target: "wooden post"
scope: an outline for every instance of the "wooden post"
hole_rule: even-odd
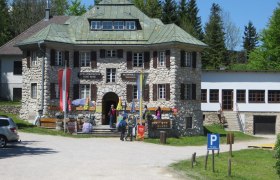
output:
[[[231,158],[232,156],[232,143],[229,144],[230,149],[229,154]]]
[[[209,152],[207,149],[207,153],[205,157],[205,170],[207,170],[207,165]]]
[[[231,159],[229,157],[228,162],[228,176],[231,176]]]
[[[194,165],[194,154],[192,154],[191,167],[192,169]]]
[[[196,151],[194,154],[194,162],[196,165]]]
[[[214,160],[214,150],[212,150],[212,172],[215,172],[215,170],[214,163],[215,165]]]
[[[160,143],[162,144],[166,144],[166,131],[160,131]]]

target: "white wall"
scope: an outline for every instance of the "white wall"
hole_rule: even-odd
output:
[[[202,103],[201,107],[203,111],[218,111],[220,108],[220,103],[222,103],[222,89],[233,89],[233,110],[236,110],[236,89],[242,90],[246,90],[246,103],[238,103],[239,111],[252,111],[257,112],[255,111],[264,112],[280,112],[280,103],[268,103],[267,95],[269,90],[280,90],[280,72],[241,72],[213,71],[202,71],[202,80],[201,89],[207,89],[207,99],[208,97],[207,103]],[[248,96],[249,90],[265,90],[265,103],[248,103]],[[209,89],[219,89],[219,103],[209,103]]]

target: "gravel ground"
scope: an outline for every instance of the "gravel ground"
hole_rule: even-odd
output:
[[[116,138],[69,138],[65,137],[41,135],[25,133],[19,133],[22,143],[14,145],[10,145],[3,149],[0,149],[0,179],[7,180],[57,180],[95,180],[104,179],[136,180],[140,179],[151,180],[163,180],[182,179],[182,177],[168,168],[168,164],[181,160],[191,158],[192,153],[196,152],[198,156],[206,154],[206,146],[195,146],[179,147],[165,146],[134,141],[123,142]],[[248,145],[252,145],[275,142],[275,136],[269,136],[265,139],[254,141],[235,143],[232,150],[246,149]],[[228,151],[229,147],[226,145],[221,145],[221,152]]]

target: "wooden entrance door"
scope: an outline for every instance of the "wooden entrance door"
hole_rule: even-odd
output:
[[[233,90],[222,90],[222,106],[223,110],[233,110]]]

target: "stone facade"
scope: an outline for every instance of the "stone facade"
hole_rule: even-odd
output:
[[[50,52],[52,48],[61,51],[69,51],[69,66],[72,70],[70,90],[70,100],[74,97],[72,89],[74,84],[96,84],[97,92],[96,106],[102,106],[103,98],[108,92],[113,92],[125,102],[127,98],[127,84],[131,84],[136,85],[136,82],[126,81],[121,78],[121,73],[138,73],[142,71],[142,68],[127,69],[127,58],[126,56],[128,51],[137,52],[150,52],[150,64],[148,69],[144,69],[143,72],[148,74],[146,84],[149,84],[149,101],[143,101],[143,104],[149,107],[175,107],[179,110],[176,118],[174,118],[173,129],[180,135],[188,135],[203,134],[202,120],[202,114],[200,104],[201,57],[199,51],[197,54],[197,64],[196,68],[186,67],[180,67],[180,51],[198,51],[190,47],[182,49],[175,46],[127,47],[117,47],[117,49],[123,48],[123,58],[100,58],[100,49],[95,47],[85,47],[78,49],[74,49],[70,47],[53,44],[53,45],[46,48],[47,60],[45,64],[44,95],[44,114],[49,114],[48,106],[53,105],[58,105],[59,99],[51,100],[50,95],[50,83],[58,83],[58,69],[63,68],[61,67],[50,65]],[[21,118],[26,119],[32,119],[36,114],[41,105],[41,95],[42,63],[43,57],[38,57],[37,65],[27,68],[27,58],[23,59],[23,94],[22,101]],[[97,68],[85,67],[74,68],[74,51],[96,51],[97,59]],[[153,68],[153,51],[164,51],[166,50],[170,50],[170,68],[163,67]],[[165,84],[170,83],[170,101],[162,100],[153,101],[153,84]],[[196,84],[196,100],[180,100],[180,85],[183,83],[187,83]],[[97,72],[102,74],[102,78],[97,80],[81,79],[77,76],[79,72]],[[116,83],[106,83],[106,68],[116,68]],[[32,100],[31,95],[31,83],[37,83],[37,98]],[[193,121],[192,126],[194,128],[186,129],[186,117],[192,117]],[[96,116],[97,124],[102,124],[102,115],[105,112],[96,112],[95,115]],[[106,49],[111,49],[115,51],[116,47],[106,47]],[[163,114],[163,118],[169,118],[169,114]],[[128,103],[127,106],[130,107],[132,103]],[[138,103],[136,101],[136,107],[138,107]]]

